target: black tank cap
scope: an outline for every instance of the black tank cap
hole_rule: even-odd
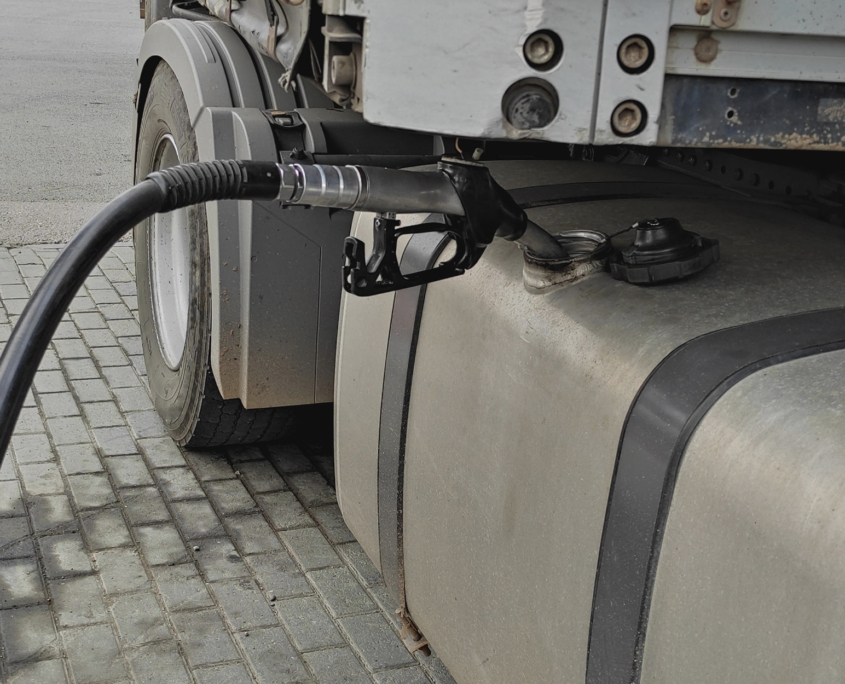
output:
[[[719,242],[714,239],[708,239],[690,231],[685,230],[676,218],[667,217],[640,221],[631,227],[637,231],[631,245],[614,253],[611,262],[611,272],[614,278],[637,284],[655,284],[681,279],[703,270],[719,260]]]

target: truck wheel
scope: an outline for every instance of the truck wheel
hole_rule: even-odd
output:
[[[152,217],[135,228],[134,236],[138,298],[142,341],[149,385],[155,407],[176,443],[190,447],[208,447],[273,440],[288,434],[293,428],[294,410],[287,408],[245,409],[239,399],[223,400],[210,368],[211,318],[210,262],[205,206],[199,205]],[[198,160],[196,139],[178,80],[169,66],[162,61],[155,70],[142,115],[138,138],[136,178],[142,179],[151,171]]]

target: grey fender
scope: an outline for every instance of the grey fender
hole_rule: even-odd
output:
[[[327,291],[338,288],[336,268],[324,273],[322,255],[340,254],[349,219],[314,210],[308,213],[284,210],[276,203],[209,202],[207,209],[211,270],[212,323],[211,365],[223,398],[239,397],[247,408],[307,404],[331,400],[334,365],[334,343],[340,294]],[[200,161],[228,158],[272,161],[278,158],[271,127],[262,109],[295,109],[295,99],[278,85],[281,66],[252,51],[230,27],[217,21],[202,22],[174,19],[157,22],[146,32],[138,61],[138,91],[135,120],[135,135],[152,74],[160,60],[167,62],[178,78],[196,134]]]

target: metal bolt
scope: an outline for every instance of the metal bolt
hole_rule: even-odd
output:
[[[615,133],[620,136],[629,136],[633,135],[639,131],[644,123],[645,117],[643,106],[639,103],[635,101],[627,101],[617,105],[611,116],[611,124]]]
[[[630,71],[637,71],[642,69],[648,62],[651,56],[651,50],[647,41],[642,36],[630,36],[621,43],[618,52],[618,60],[623,69]]]
[[[555,41],[550,34],[544,31],[540,31],[529,36],[524,45],[523,50],[525,58],[529,64],[536,66],[546,65],[555,57],[556,49]]]
[[[331,80],[334,85],[345,86],[349,86],[353,85],[355,78],[355,63],[354,58],[350,55],[334,55],[331,61]]]
[[[699,62],[708,63],[712,62],[718,54],[719,42],[711,37],[702,37],[696,44],[694,51],[695,57]]]
[[[695,7],[697,14],[701,15],[705,15],[711,10],[712,6],[712,0],[696,0]]]
[[[557,114],[557,102],[549,88],[543,87],[535,81],[513,87],[505,93],[503,107],[507,121],[516,128],[522,130],[538,129],[549,125],[554,119]]]

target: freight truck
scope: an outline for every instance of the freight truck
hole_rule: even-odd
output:
[[[845,180],[845,3],[809,0],[145,0],[140,4],[147,28],[137,65],[135,177],[187,162],[238,159],[279,164],[282,188],[276,200],[210,202],[157,215],[135,228],[139,306],[147,374],[156,407],[175,440],[189,448],[245,443],[288,435],[306,406],[333,404],[336,488],[343,516],[400,606],[405,644],[413,651],[433,646],[459,683],[572,682],[602,683],[831,682],[845,679]]]

